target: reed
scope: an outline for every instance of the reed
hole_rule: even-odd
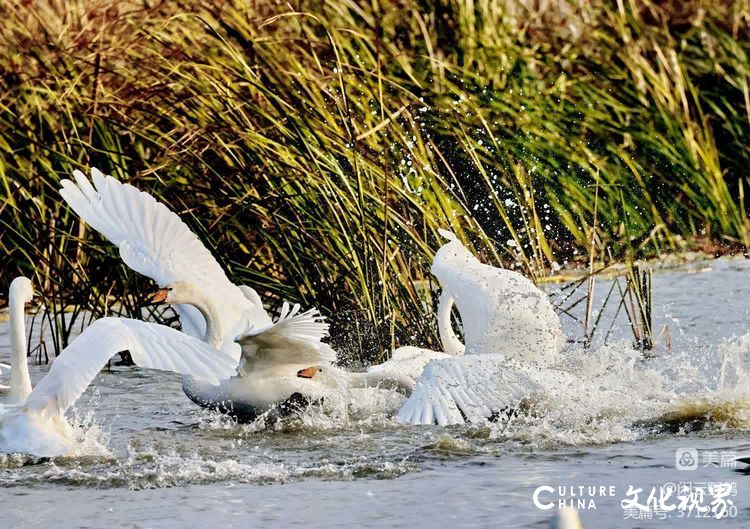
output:
[[[750,125],[748,11],[747,2],[564,2],[466,2],[459,0],[242,2],[106,0],[11,0],[0,6],[4,26],[0,50],[0,289],[17,273],[35,274],[53,313],[70,304],[103,315],[115,297],[130,314],[139,311],[138,297],[151,287],[122,268],[113,249],[87,230],[59,203],[58,182],[75,168],[93,165],[146,189],[175,209],[214,251],[235,282],[254,285],[272,305],[284,298],[320,307],[332,320],[335,344],[351,353],[353,361],[370,361],[399,343],[438,346],[429,262],[438,243],[437,228],[450,228],[488,263],[515,267],[540,282],[554,266],[578,262],[590,250],[592,226],[596,225],[598,260],[621,260],[631,246],[639,257],[683,249],[702,239],[732,249],[748,244],[749,234],[743,183],[750,160]],[[60,345],[69,332],[60,322]]]

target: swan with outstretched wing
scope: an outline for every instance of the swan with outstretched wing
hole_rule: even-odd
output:
[[[162,288],[173,288],[174,284],[186,287],[183,300],[175,306],[184,332],[201,339],[239,359],[240,349],[232,340],[250,325],[258,327],[270,324],[271,320],[263,307],[259,296],[251,287],[234,285],[207,248],[179,217],[151,195],[91,168],[91,182],[81,171],[73,171],[73,181],[65,179],[61,183],[61,195],[71,208],[89,225],[118,247],[121,258],[131,269],[152,279]]]
[[[466,341],[464,355],[435,359],[427,363],[411,395],[398,414],[399,421],[415,424],[461,424],[465,422],[481,422],[500,415],[517,405],[537,388],[527,374],[528,369],[539,369],[549,365],[557,358],[565,343],[559,320],[547,296],[528,279],[515,272],[483,264],[450,232],[439,230],[448,241],[436,252],[431,270],[438,279],[443,290],[442,295],[454,301],[460,313]]]
[[[0,407],[0,450],[7,453],[20,452],[40,456],[56,456],[66,454],[74,442],[74,434],[64,414],[77,400],[99,372],[116,353],[128,350],[136,365],[146,368],[176,372],[211,384],[231,376],[237,365],[233,359],[200,340],[163,325],[122,318],[103,318],[94,322],[69,344],[54,361],[48,373],[32,388],[27,362],[24,305],[31,301],[33,293],[31,282],[27,278],[19,277],[12,281],[9,294],[11,346],[10,385],[6,400]]]
[[[203,379],[184,378],[183,389],[190,399],[203,406],[224,410],[250,410],[246,415],[252,416],[292,396],[298,389],[310,388],[313,394],[305,397],[317,398],[316,388],[340,383],[411,387],[415,382],[407,375],[397,372],[348,373],[333,367],[335,352],[320,340],[327,335],[328,327],[315,309],[299,314],[299,306],[290,311],[286,304],[282,310],[282,317],[274,323],[263,308],[259,295],[251,287],[232,284],[209,251],[174,212],[148,194],[91,168],[92,182],[80,171],[74,171],[74,181],[62,180],[61,195],[78,215],[118,247],[123,260],[130,268],[155,280],[161,288],[151,296],[151,302],[171,304],[178,311],[184,331],[231,355],[237,363],[238,373],[218,384],[212,384]],[[324,362],[308,381],[300,381],[297,371]],[[234,339],[240,335],[251,344],[240,346]],[[256,347],[263,355],[247,352]],[[308,358],[311,351],[317,351],[318,357]]]

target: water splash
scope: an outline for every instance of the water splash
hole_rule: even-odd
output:
[[[529,375],[541,388],[522,407],[492,426],[491,439],[521,441],[540,448],[552,449],[564,445],[594,445],[633,441],[664,432],[678,433],[697,429],[750,428],[750,394],[746,367],[750,359],[750,335],[722,342],[719,346],[676,351],[657,358],[647,359],[625,342],[587,350],[575,348],[567,350],[562,361],[552,369],[530,370]]]
[[[101,399],[99,393],[95,392],[91,400],[92,405],[82,408],[74,407],[68,421],[75,432],[76,436],[70,451],[65,457],[72,458],[111,458],[115,457],[109,446],[111,434],[102,424],[102,420],[97,417],[96,410]]]

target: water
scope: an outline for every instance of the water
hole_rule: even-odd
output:
[[[400,395],[360,393],[325,411],[315,410],[265,429],[259,425],[239,425],[193,406],[181,393],[179,377],[120,366],[101,373],[78,404],[72,420],[80,427],[80,441],[72,457],[37,462],[20,455],[0,456],[1,527],[131,527],[135,528],[232,527],[545,527],[550,513],[535,506],[531,498],[538,487],[604,486],[615,495],[598,496],[580,513],[586,528],[625,527],[750,527],[750,475],[719,461],[750,454],[750,334],[750,261],[718,260],[654,274],[656,329],[668,322],[673,346],[669,352],[656,348],[657,357],[644,362],[630,347],[626,320],[619,320],[607,346],[599,344],[586,353],[571,345],[559,373],[540,375],[545,395],[527,404],[524,413],[489,426],[434,428],[400,426],[386,416],[400,406]],[[734,516],[726,519],[678,518],[676,513],[663,520],[626,520],[621,505],[630,485],[643,489],[639,501],[644,504],[651,488],[670,482],[734,482]],[[675,450],[683,448],[698,449],[698,469],[676,470]],[[0,324],[0,361],[8,359],[7,325]],[[32,366],[32,379],[39,380],[48,367]],[[544,488],[539,499],[545,504],[557,496]],[[603,280],[596,288],[600,300],[609,287]],[[567,322],[571,336],[577,328]]]

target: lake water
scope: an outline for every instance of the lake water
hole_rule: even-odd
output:
[[[750,527],[750,473],[734,458],[750,454],[750,261],[733,259],[705,262],[654,273],[655,329],[669,325],[671,350],[657,347],[654,358],[643,360],[630,346],[628,325],[622,314],[606,346],[599,343],[587,351],[571,344],[557,374],[549,374],[543,395],[523,413],[487,426],[453,427],[405,427],[389,418],[402,401],[399,395],[370,392],[349,397],[326,410],[313,410],[270,427],[237,424],[193,406],[183,395],[178,376],[118,366],[101,373],[78,404],[73,418],[80,427],[80,442],[74,456],[39,462],[20,455],[0,456],[0,528],[71,527],[183,528],[188,527],[545,527],[552,511],[534,506],[533,493],[539,490],[539,504],[548,505],[584,485],[582,519],[585,527]],[[637,500],[644,505],[652,488],[670,484],[693,484],[697,505],[711,505],[712,495],[696,496],[709,483],[727,484],[732,515],[720,520],[687,508],[652,514],[653,519],[635,519],[621,504],[631,487],[642,490]],[[697,451],[696,470],[677,470],[674,453],[685,448]],[[0,324],[0,361],[8,358],[7,324]],[[606,281],[598,282],[596,299],[601,300],[609,287]],[[32,378],[37,381],[49,367],[32,366]],[[566,320],[571,337],[578,327]],[[601,321],[606,321],[615,309],[612,305]]]

